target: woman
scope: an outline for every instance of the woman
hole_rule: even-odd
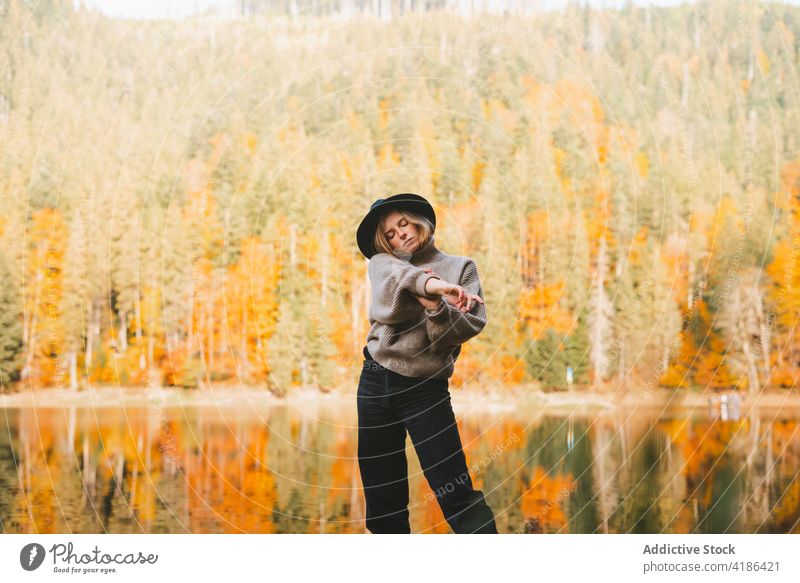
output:
[[[486,313],[477,269],[472,258],[444,254],[434,246],[435,212],[427,200],[419,195],[406,193],[375,201],[357,231],[359,249],[369,259],[368,270],[372,291],[369,313],[370,327],[357,394],[359,464],[366,502],[366,527],[373,533],[410,533],[407,459],[405,454],[406,432],[410,434],[425,476],[449,524],[455,533],[497,533],[494,517],[481,492],[473,488],[451,404],[448,386],[462,343],[477,335],[486,324]]]

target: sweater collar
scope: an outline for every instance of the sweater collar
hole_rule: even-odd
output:
[[[435,245],[434,234],[431,234],[427,242],[414,252],[404,252],[397,249],[393,250],[394,255],[405,261],[417,263],[418,262],[422,262],[427,260],[434,256],[438,250]]]

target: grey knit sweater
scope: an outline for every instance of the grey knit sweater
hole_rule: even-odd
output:
[[[486,310],[484,304],[475,301],[469,313],[464,313],[440,296],[427,294],[424,284],[435,275],[425,272],[423,268],[430,268],[447,282],[460,284],[470,292],[484,298],[475,262],[469,257],[449,255],[437,249],[432,234],[427,243],[414,252],[377,253],[369,260],[368,271],[371,288],[371,304],[369,310],[370,331],[367,336],[367,348],[374,361],[390,370],[405,376],[447,379],[452,376],[461,344],[480,333],[486,324]],[[433,310],[427,310],[411,293],[431,299],[440,298],[440,304]]]

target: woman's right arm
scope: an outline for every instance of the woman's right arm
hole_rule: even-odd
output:
[[[418,301],[410,295],[411,293],[431,299],[442,297],[437,295],[428,293],[425,286],[429,279],[442,279],[437,275],[426,272],[424,269],[386,253],[376,253],[368,262],[368,273],[371,285],[370,319],[386,324],[396,324],[410,319],[419,313],[420,305]]]
[[[462,344],[481,332],[487,323],[486,309],[484,303],[481,283],[475,262],[470,258],[465,265],[463,272],[460,278],[461,286],[481,299],[474,304],[474,310],[463,312],[443,298],[436,309],[426,311],[426,327],[430,343],[442,346],[454,346]]]

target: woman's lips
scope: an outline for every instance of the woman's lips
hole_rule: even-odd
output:
[[[405,244],[406,245],[410,245],[410,244],[413,240],[413,238],[412,238],[408,240],[407,240]]]

